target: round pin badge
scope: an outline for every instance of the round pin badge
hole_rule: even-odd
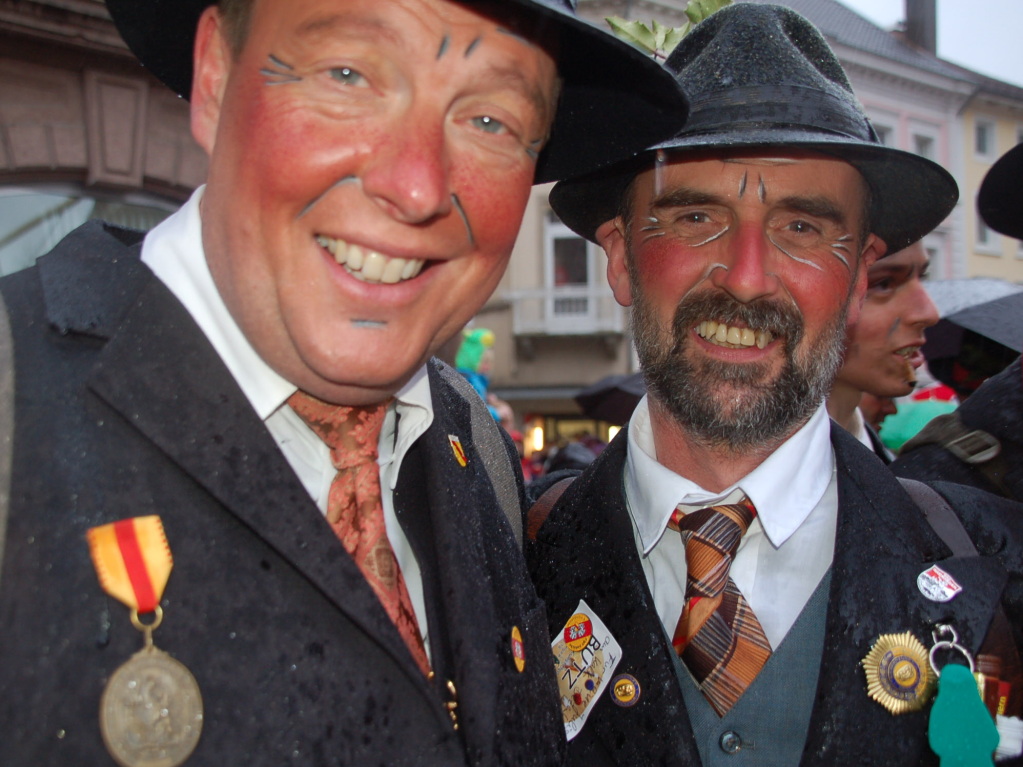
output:
[[[921,709],[931,696],[936,678],[928,659],[928,652],[920,641],[909,632],[898,634],[888,634],[880,636],[862,662],[866,675],[869,695],[894,715]]]
[[[525,652],[521,632],[517,626],[513,626],[511,632],[511,646],[513,661],[518,672],[523,672],[525,667]]]
[[[640,698],[641,692],[641,686],[637,679],[632,675],[623,673],[616,676],[612,679],[611,688],[614,702],[621,707],[630,707],[636,704]]]

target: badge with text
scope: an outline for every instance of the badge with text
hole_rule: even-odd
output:
[[[162,621],[163,613],[159,603],[172,568],[173,561],[160,518],[150,516],[124,520],[90,529],[87,534],[90,552],[103,591],[130,607],[130,621],[144,636],[143,647],[111,675],[100,702],[100,729],[107,751],[121,767],[177,767],[189,757],[199,740],[203,719],[202,699],[197,682],[185,666],[153,645],[152,634]],[[154,615],[150,622],[142,622],[140,615]]]
[[[950,601],[962,591],[962,586],[948,573],[935,564],[918,575],[917,582],[918,588],[924,596],[932,601],[945,603]]]
[[[893,715],[922,709],[933,692],[935,675],[929,661],[928,651],[919,640],[908,631],[898,634],[885,634],[878,638],[862,662],[866,675],[869,696],[887,709]]]
[[[555,667],[557,673],[563,718],[565,724],[567,740],[571,740],[580,732],[594,704],[602,693],[621,657],[621,648],[610,632],[584,601],[580,600],[575,612],[552,643]]]

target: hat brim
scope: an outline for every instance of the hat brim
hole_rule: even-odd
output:
[[[657,147],[664,150],[669,158],[700,152],[722,153],[751,149],[806,150],[840,158],[857,168],[868,184],[871,196],[871,231],[886,243],[889,255],[917,241],[941,223],[953,209],[958,199],[958,188],[952,176],[940,166],[918,155],[870,143],[852,141],[846,136],[836,136],[799,129],[788,131],[772,127],[761,131],[744,129],[740,137],[733,134],[687,135],[667,141]],[[653,163],[655,153],[651,151],[601,172],[561,182],[551,191],[550,202],[555,212],[570,229],[595,243],[596,228],[617,216],[622,195],[635,176]]]
[[[534,181],[544,183],[585,173],[626,158],[679,131],[688,113],[685,97],[671,74],[643,52],[560,7],[538,0],[504,0],[505,5],[515,5],[553,25],[559,36],[559,74],[562,80],[561,94],[549,141],[539,156]],[[199,17],[213,0],[107,0],[107,7],[122,37],[144,66],[179,95],[187,99],[191,94],[193,41]]]
[[[1023,144],[1020,144],[998,159],[985,176],[978,191],[977,204],[978,213],[990,228],[1002,234],[1019,239],[1023,239]]]

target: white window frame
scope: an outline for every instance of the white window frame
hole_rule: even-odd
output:
[[[986,162],[993,162],[997,157],[997,124],[995,120],[988,118],[977,116],[974,121],[972,143],[974,154],[977,159]],[[979,151],[977,147],[978,137],[982,130],[988,131],[987,147],[985,151]]]

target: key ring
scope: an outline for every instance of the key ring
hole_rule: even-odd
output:
[[[932,634],[934,644],[929,653],[930,664],[936,676],[940,679],[941,671],[937,665],[935,658],[936,652],[941,649],[958,650],[967,660],[972,674],[975,670],[973,657],[966,648],[959,644],[959,637],[953,626],[948,624],[936,624]]]

